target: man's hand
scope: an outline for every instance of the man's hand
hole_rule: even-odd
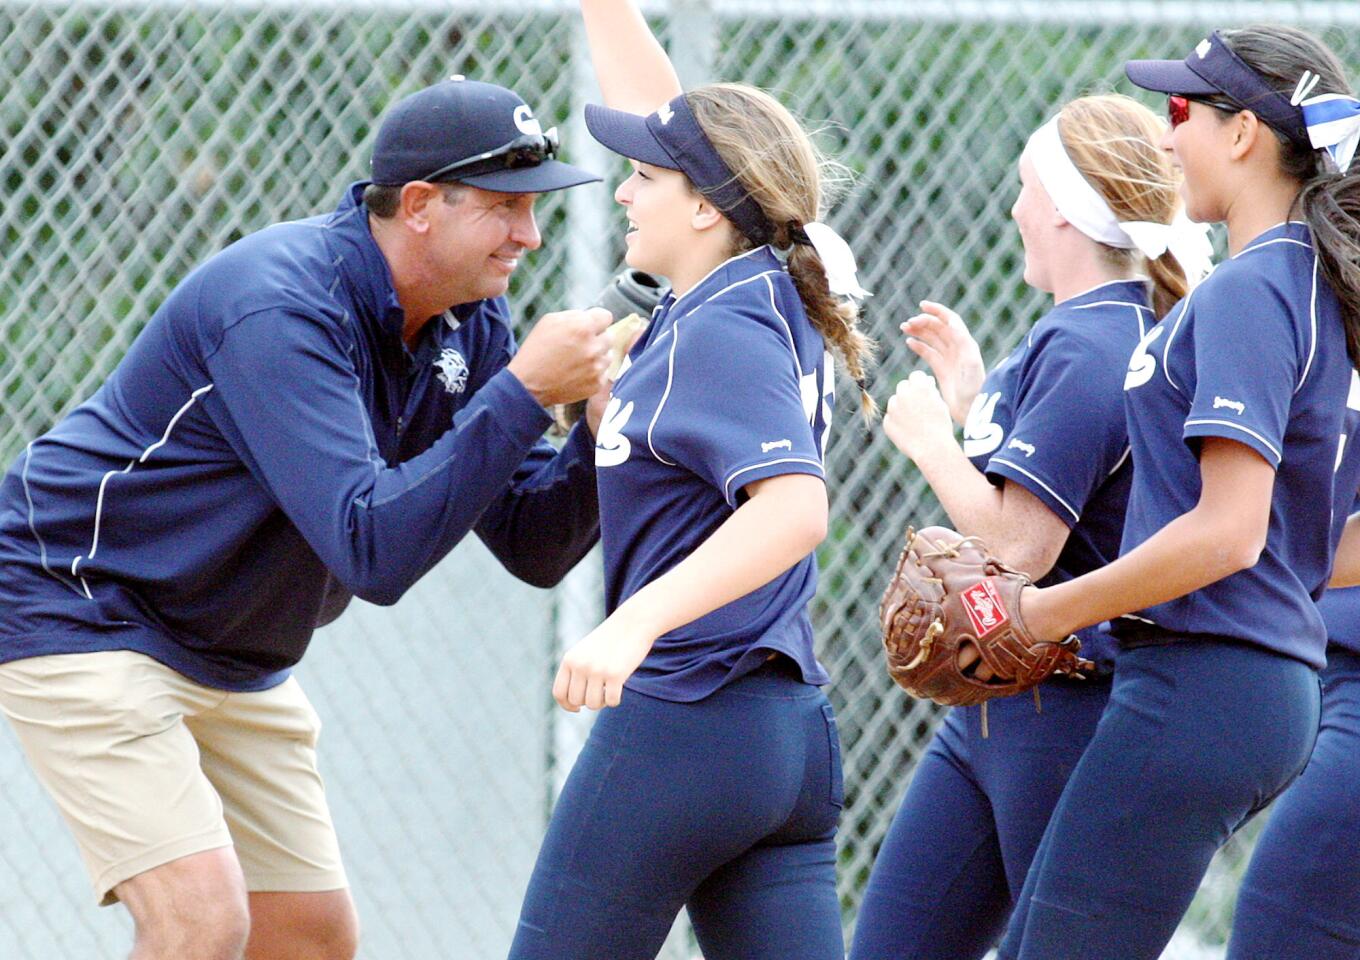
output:
[[[605,333],[613,319],[606,309],[593,308],[586,310],[572,310],[546,314],[530,332],[509,365],[509,369],[541,404],[548,406],[585,399],[608,389],[607,373],[610,356],[610,339]]]

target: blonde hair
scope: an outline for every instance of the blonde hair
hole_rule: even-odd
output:
[[[1179,176],[1168,155],[1159,147],[1165,128],[1163,121],[1141,103],[1120,94],[1086,96],[1070,102],[1060,111],[1058,127],[1063,146],[1076,168],[1108,204],[1119,220],[1170,223],[1179,207]],[[1168,252],[1154,260],[1146,260],[1146,270],[1153,283],[1153,308],[1158,317],[1164,316],[1188,291],[1185,273],[1174,257]],[[1106,247],[1106,257],[1117,266],[1132,266],[1144,259],[1138,251]]]
[[[706,85],[686,94],[687,103],[710,142],[736,179],[759,206],[774,229],[770,243],[780,249],[789,248],[787,267],[811,323],[841,358],[860,390],[862,413],[870,420],[878,409],[867,388],[867,368],[872,364],[874,343],[858,326],[859,310],[853,302],[831,294],[822,260],[811,246],[793,243],[793,229],[818,219],[830,189],[849,180],[845,168],[825,158],[798,120],[772,96],[749,85],[725,83]],[[735,230],[738,239],[733,254],[752,248],[754,242]]]

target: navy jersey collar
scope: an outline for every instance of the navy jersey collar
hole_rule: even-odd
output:
[[[1141,277],[1105,282],[1054,305],[1056,309],[1067,309],[1083,307],[1102,302],[1117,302],[1130,303],[1140,306],[1147,306],[1149,301],[1148,288],[1149,281]]]
[[[405,316],[397,297],[389,265],[372,235],[362,197],[367,180],[349,185],[337,210],[324,222],[330,247],[336,258],[336,266],[360,313],[362,322],[373,324],[384,334],[400,337],[403,331]]]
[[[667,313],[672,313],[679,307],[691,310],[732,284],[742,281],[772,270],[782,271],[783,267],[770,246],[764,245],[727,259],[714,268],[689,290],[678,298],[669,293],[662,304]]]
[[[1275,240],[1290,239],[1312,246],[1311,232],[1306,222],[1302,221],[1291,220],[1274,225],[1252,239],[1236,254],[1231,259],[1236,259],[1256,248]]]

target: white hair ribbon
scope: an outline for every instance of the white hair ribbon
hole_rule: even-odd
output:
[[[1207,275],[1212,267],[1213,248],[1209,238],[1207,225],[1190,221],[1181,208],[1176,214],[1171,224],[1142,221],[1121,221],[1118,226],[1132,241],[1134,246],[1149,260],[1155,259],[1170,251],[1183,270],[1190,286],[1194,286]]]
[[[860,285],[857,276],[857,263],[853,252],[847,242],[831,227],[815,220],[804,225],[803,229],[822,262],[827,276],[830,292],[836,296],[862,299],[873,295]]]
[[[1317,149],[1326,149],[1342,173],[1346,173],[1355,155],[1360,138],[1360,100],[1346,95],[1329,93],[1303,100],[1301,104],[1304,120],[1312,146]]]
[[[1141,221],[1121,222],[1105,200],[1077,169],[1062,143],[1057,118],[1053,117],[1031,135],[1025,149],[1042,185],[1064,219],[1083,234],[1097,242],[1120,249],[1137,249],[1149,259],[1155,259],[1169,250],[1181,265],[1192,285],[1208,273],[1212,252],[1206,225],[1193,223],[1179,211],[1171,224]]]

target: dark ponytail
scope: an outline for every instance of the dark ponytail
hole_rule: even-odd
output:
[[[1323,273],[1338,299],[1346,332],[1348,354],[1353,365],[1360,369],[1360,164],[1353,173],[1340,174],[1326,151],[1316,150],[1273,131],[1281,142],[1281,172],[1303,184],[1294,206],[1309,226]],[[1292,96],[1303,73],[1309,70],[1320,78],[1311,95],[1330,93],[1353,95],[1343,68],[1334,53],[1319,38],[1299,29],[1275,25],[1254,25],[1239,30],[1222,32],[1226,44],[1285,98]]]

